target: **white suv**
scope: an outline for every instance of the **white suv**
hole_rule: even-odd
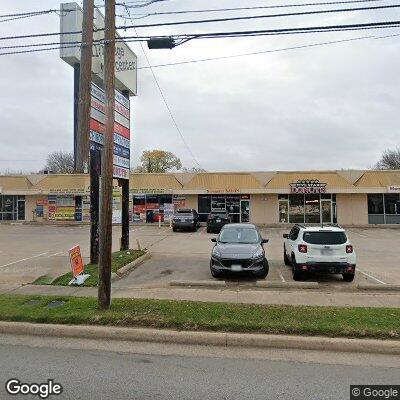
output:
[[[331,274],[342,274],[344,281],[350,282],[354,280],[356,264],[356,255],[353,247],[348,240],[345,230],[338,225],[310,226],[295,224],[289,234],[284,234],[284,261],[286,265],[292,265],[293,279],[297,281],[302,279],[307,272],[315,272]]]

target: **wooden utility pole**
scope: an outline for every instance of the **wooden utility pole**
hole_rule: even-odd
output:
[[[115,0],[105,0],[105,21],[104,44],[104,78],[105,100],[105,128],[104,141],[101,164],[100,212],[99,237],[99,274],[98,301],[100,309],[106,309],[110,307],[111,301],[111,263],[112,241],[112,202],[113,180],[113,150],[115,95]]]
[[[75,167],[77,173],[88,173],[89,148],[90,111],[91,103],[91,88],[92,66],[93,25],[94,11],[94,0],[83,0],[82,42],[81,51],[79,90],[78,119],[78,123]]]

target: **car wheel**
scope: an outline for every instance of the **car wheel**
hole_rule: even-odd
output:
[[[293,254],[292,259],[292,263],[291,261],[292,267],[292,276],[294,281],[299,281],[303,280],[303,273],[299,270],[295,259]]]
[[[173,227],[173,232],[177,232],[177,228]]]
[[[258,279],[264,279],[268,276],[269,270],[269,266],[268,261],[266,261],[262,270],[258,272],[253,273],[254,277]]]
[[[354,280],[355,274],[345,274],[347,273],[343,274],[342,273],[343,279],[346,282],[352,282]]]
[[[287,266],[291,266],[292,264],[291,265],[291,261],[288,257],[286,253],[286,250],[284,245],[284,264]]]
[[[217,278],[221,278],[223,274],[223,272],[217,271],[212,268],[210,268],[211,273],[212,277]]]
[[[211,231],[209,227],[207,227],[207,231],[206,229],[207,233],[211,233]]]

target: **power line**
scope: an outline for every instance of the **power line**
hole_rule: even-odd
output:
[[[334,32],[338,32],[358,30],[392,28],[400,26],[400,21],[383,21],[383,22],[356,24],[340,25],[320,26],[306,27],[288,28],[261,30],[239,31],[210,32],[164,36],[126,36],[116,39],[117,42],[123,41],[128,42],[140,42],[147,41],[152,38],[172,38],[180,43],[176,45],[182,44],[190,40],[199,39],[231,38],[281,35],[286,35],[312,33]],[[57,47],[51,48],[44,48],[29,50],[14,52],[0,53],[0,55],[18,54],[58,49],[72,47],[80,47],[83,42],[59,42],[24,45],[16,45],[6,46],[5,48],[11,49],[15,48],[58,45]],[[104,40],[100,39],[93,42],[96,44],[103,44]]]
[[[165,95],[158,80],[152,67],[146,52],[142,43],[139,42],[140,45],[151,72],[162,99],[164,103],[172,121],[177,131],[181,138],[184,145],[188,151],[192,158],[199,168],[201,168],[201,166],[187,143],[183,134],[180,129],[169,105]],[[126,7],[127,14],[130,15],[129,9]],[[136,35],[138,36],[136,29],[135,30]]]
[[[378,2],[383,0],[351,0],[349,1],[343,1],[321,2],[310,3],[290,4],[276,5],[260,6],[238,7],[225,8],[211,9],[187,10],[177,11],[157,12],[144,14],[135,14],[137,15],[141,15],[142,17],[164,15],[175,15],[193,13],[202,13],[219,12],[242,11],[247,11],[265,9],[292,8],[296,7],[298,8],[312,6],[340,5],[359,3],[365,3]],[[119,4],[123,5],[124,3]]]
[[[271,53],[288,51],[322,46],[336,44],[344,43],[368,39],[375,39],[386,38],[396,36],[400,36],[400,33],[395,35],[376,36],[371,35],[347,39],[315,43],[288,47],[275,49],[258,51],[254,52],[244,53],[231,55],[190,60],[178,62],[153,65],[152,64],[152,68],[161,68],[165,67],[183,65],[188,64],[222,60],[233,58],[237,58],[241,57]],[[137,68],[138,70],[150,68],[150,66],[143,66]]]
[[[333,13],[360,11],[367,11],[381,9],[399,8],[400,4],[396,4],[394,5],[375,6],[369,7],[363,7],[340,9],[323,10],[300,12],[290,13],[274,14],[251,16],[224,18],[213,19],[180,21],[146,24],[119,26],[115,29],[127,29],[144,28],[181,25],[210,23],[225,22],[243,20],[247,20],[269,18],[310,15]],[[0,40],[9,40],[42,37],[59,36],[62,34],[80,34],[82,31],[72,31],[68,32],[55,32],[34,34],[3,37],[0,37]],[[96,32],[105,30],[103,28],[93,30]],[[157,0],[161,2],[165,0]]]

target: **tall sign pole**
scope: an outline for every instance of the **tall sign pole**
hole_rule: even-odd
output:
[[[78,121],[75,168],[77,173],[88,173],[89,148],[90,111],[91,103],[92,60],[93,32],[94,4],[94,0],[83,0],[82,40],[80,69],[79,88]]]
[[[111,263],[112,241],[112,202],[113,180],[113,153],[114,131],[115,89],[115,0],[105,0],[105,21],[104,44],[104,78],[105,100],[105,126],[104,141],[101,164],[100,212],[99,237],[99,274],[98,301],[100,309],[106,309],[110,307],[111,301]]]

